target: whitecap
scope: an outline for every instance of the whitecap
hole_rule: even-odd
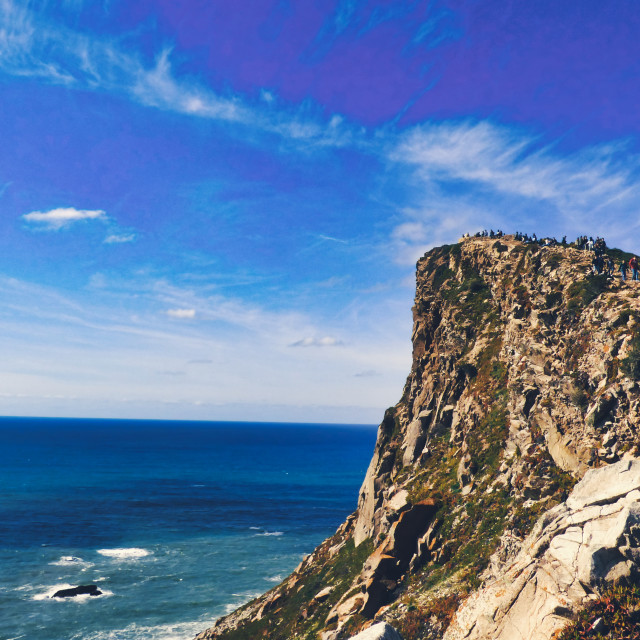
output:
[[[215,619],[208,618],[204,620],[185,622],[167,623],[155,626],[145,626],[134,623],[120,629],[98,631],[88,634],[84,632],[80,635],[71,636],[70,640],[190,640],[198,633],[214,625]]]
[[[278,537],[284,535],[284,532],[280,531],[272,531],[274,532],[268,531],[263,531],[263,532],[255,534],[257,536],[273,536]]]
[[[235,597],[239,598],[239,601],[233,603],[229,603],[224,606],[224,615],[227,615],[246,603],[262,595],[263,592],[259,591],[253,591],[255,592],[235,593],[230,594]]]
[[[150,555],[152,552],[142,548],[115,548],[111,549],[98,549],[97,553],[104,556],[115,559],[120,560],[138,559]]]
[[[82,558],[73,556],[61,556],[59,560],[49,563],[50,565],[55,566],[76,566],[86,568],[93,566],[93,564],[89,562],[83,560]]]
[[[278,583],[282,582],[283,578],[283,576],[278,574],[274,576],[265,578],[265,580],[269,582]]]

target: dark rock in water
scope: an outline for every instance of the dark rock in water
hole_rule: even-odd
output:
[[[96,585],[81,585],[76,587],[65,589],[60,590],[53,594],[53,597],[65,598],[68,597],[74,597],[80,595],[84,595],[97,596],[102,595],[102,592],[98,589]]]

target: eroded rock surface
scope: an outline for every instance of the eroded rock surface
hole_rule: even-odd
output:
[[[567,501],[547,512],[520,546],[520,552],[508,563],[499,565],[497,575],[487,577],[487,583],[463,604],[444,636],[444,640],[548,640],[558,630],[566,626],[575,612],[583,607],[604,584],[623,578],[636,580],[640,574],[640,460],[625,460],[612,465],[589,471],[575,488]]]
[[[349,640],[402,640],[401,637],[393,627],[383,622],[372,625],[372,626],[353,637]]]

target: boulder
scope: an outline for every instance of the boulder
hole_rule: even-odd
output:
[[[523,541],[515,558],[501,563],[494,560],[500,553],[500,548],[492,560],[491,575],[484,575],[485,584],[461,606],[442,640],[549,640],[559,630],[568,624],[577,611],[584,607],[591,593],[597,593],[602,585],[624,577],[636,580],[640,574],[640,460],[625,460],[615,464],[588,471],[582,481],[578,483],[567,500],[542,516],[527,539]]]
[[[97,585],[92,584],[90,585],[80,585],[76,587],[68,588],[59,590],[54,593],[52,597],[59,598],[65,598],[83,595],[98,596],[103,594],[98,588]]]
[[[350,640],[402,640],[402,639],[398,632],[390,625],[384,622],[380,622],[375,624],[354,636],[351,637]]]

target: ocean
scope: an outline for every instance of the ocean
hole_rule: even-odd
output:
[[[372,426],[68,419],[0,418],[0,640],[190,640],[218,618],[278,583],[355,509],[358,492],[375,445],[376,429]],[[103,595],[53,599],[55,590],[95,583]]]

